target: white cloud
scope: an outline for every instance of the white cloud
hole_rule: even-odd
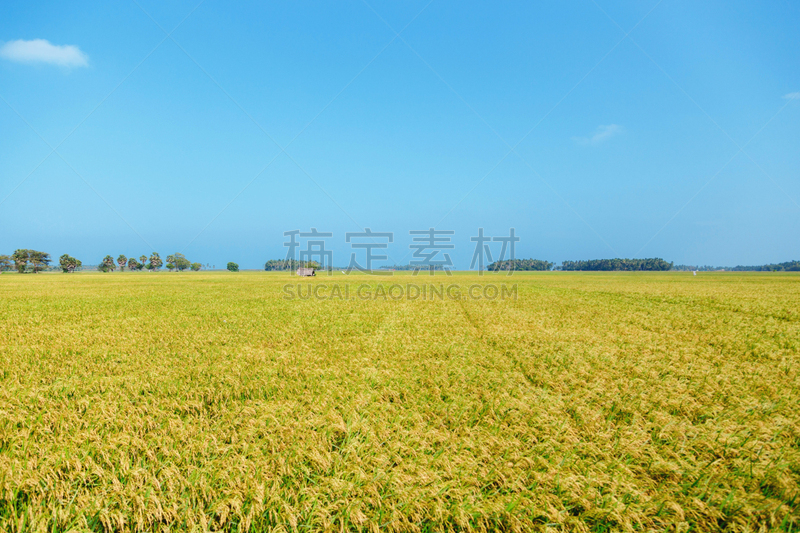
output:
[[[13,61],[24,63],[46,63],[66,67],[81,67],[88,66],[88,57],[75,45],[54,45],[43,39],[34,39],[29,41],[23,40],[10,41],[0,46],[0,57]]]
[[[618,134],[622,133],[625,129],[621,126],[616,124],[612,124],[608,125],[599,125],[592,137],[573,137],[573,140],[580,144],[589,145],[594,145],[599,144]]]
[[[785,99],[793,100],[800,99],[800,92],[792,92],[794,93],[789,93],[783,96],[784,100]]]

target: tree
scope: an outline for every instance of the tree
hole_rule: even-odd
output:
[[[191,268],[192,263],[181,254],[176,254],[176,267],[181,271],[186,270]]]
[[[142,255],[141,257],[140,255],[138,269],[141,270],[146,266],[148,259],[146,255]]]
[[[115,270],[116,266],[113,257],[107,254],[97,269],[103,272],[111,272]]]
[[[154,270],[158,270],[162,267],[163,263],[158,253],[154,252],[149,258],[150,262],[148,265],[148,270],[152,271]]]
[[[228,262],[227,266],[227,270],[231,272],[238,272],[239,270],[239,266],[237,263],[233,262]]]
[[[167,268],[171,271],[182,271],[191,268],[191,264],[182,253],[177,253],[167,256]]]
[[[117,264],[119,265],[121,272],[122,270],[123,272],[127,262],[127,257],[124,255],[120,255],[117,259]]]
[[[12,254],[11,258],[13,261],[15,267],[19,273],[24,273],[28,265],[29,259],[29,254],[30,250],[24,249],[18,249]]]
[[[47,267],[51,261],[50,255],[48,253],[32,250],[27,250],[28,258],[31,264],[33,273],[37,273]]]
[[[202,264],[196,262],[191,264],[191,270],[194,271],[198,271],[202,268]]]
[[[137,262],[135,258],[131,257],[128,261],[128,267],[130,271],[132,271],[137,270],[140,266],[138,262]]]
[[[81,261],[76,259],[72,257],[67,254],[63,254],[59,260],[59,264],[61,268],[64,273],[73,273],[77,267],[83,266],[82,265]]]
[[[174,262],[175,266],[178,271],[182,271],[191,268],[191,264],[182,253],[175,253],[174,256]]]
[[[3,272],[11,269],[11,265],[12,265],[10,256],[6,255],[0,255],[0,272]]]

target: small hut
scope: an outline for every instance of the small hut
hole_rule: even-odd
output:
[[[305,276],[303,277],[311,276],[315,276],[315,270],[312,268],[304,268],[302,267],[297,269],[296,274],[299,276]]]

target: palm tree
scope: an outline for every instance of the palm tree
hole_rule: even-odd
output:
[[[120,255],[117,259],[117,264],[119,265],[121,272],[122,270],[123,272],[127,262],[127,257],[124,255]]]
[[[163,264],[162,260],[157,252],[153,252],[153,253],[150,257],[150,261],[149,265],[148,265],[151,271],[160,269]]]
[[[67,254],[63,254],[60,258],[59,264],[62,269],[63,273],[74,273],[75,269],[81,266],[81,261],[76,259],[72,257]]]
[[[100,270],[104,272],[114,271],[116,267],[113,257],[108,254],[103,260],[100,266]]]

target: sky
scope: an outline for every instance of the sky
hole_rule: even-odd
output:
[[[257,2],[120,0],[109,2],[3,2],[0,6],[0,254],[24,247],[74,256],[91,265],[106,256],[183,253],[191,260],[221,268],[230,260],[249,270],[286,255],[284,231],[332,232],[325,242],[335,265],[347,265],[352,252],[363,267],[365,251],[345,241],[348,232],[393,232],[383,264],[407,264],[413,257],[411,230],[452,230],[449,253],[455,268],[469,268],[479,228],[494,238],[517,234],[516,257],[554,261],[623,257],[660,257],[677,264],[746,265],[800,260],[800,2],[688,1],[684,0],[495,2],[345,0],[341,2]],[[491,242],[490,252],[496,260],[501,242]]]

